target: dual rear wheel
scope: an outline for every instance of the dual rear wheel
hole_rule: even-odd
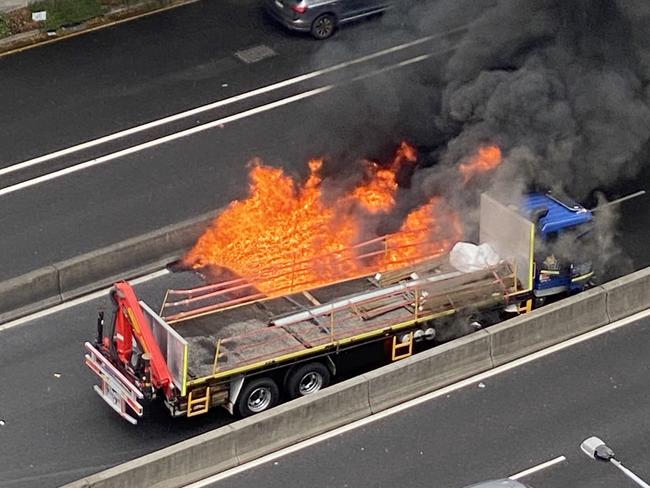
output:
[[[258,377],[246,382],[236,402],[235,408],[240,417],[246,417],[266,410],[276,405],[280,399],[280,390],[275,380],[270,377]],[[312,362],[297,366],[289,370],[284,380],[284,390],[288,397],[292,399],[314,393],[329,385],[331,378],[330,370],[322,363],[318,362]]]

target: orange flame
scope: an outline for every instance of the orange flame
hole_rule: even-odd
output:
[[[500,148],[495,145],[490,145],[479,148],[478,152],[467,161],[459,165],[459,172],[463,175],[465,184],[476,175],[482,173],[491,171],[500,165],[502,161],[502,153]]]
[[[402,142],[398,148],[390,168],[382,168],[376,163],[369,161],[367,174],[368,180],[365,184],[356,188],[353,193],[353,197],[370,213],[388,212],[395,206],[395,195],[398,187],[397,178],[397,174],[401,168],[406,163],[412,163],[417,161],[417,150],[406,142]]]
[[[404,221],[398,233],[387,236],[388,247],[390,250],[387,257],[389,262],[401,265],[406,262],[416,262],[424,257],[441,255],[450,249],[463,235],[463,229],[460,219],[457,214],[445,209],[443,200],[439,197],[433,197],[428,203],[412,211]]]
[[[394,207],[397,188],[396,174],[405,162],[414,162],[418,158],[415,149],[403,142],[388,170],[374,163],[370,166],[365,180],[348,194],[326,206],[322,197],[320,170],[323,164],[322,160],[309,161],[310,175],[302,187],[280,169],[269,167],[256,160],[251,169],[249,198],[232,202],[198,241],[184,261],[193,267],[214,266],[228,268],[253,283],[264,293],[272,295],[307,289],[372,272],[393,269],[444,253],[463,235],[460,219],[444,205],[443,199],[437,198],[410,213],[397,233],[364,241],[363,213],[353,209],[360,208],[369,213],[388,212]]]
[[[353,197],[370,213],[388,212],[395,206],[395,196],[398,186],[395,177],[395,173],[390,169],[380,169],[377,164],[371,162],[369,165],[369,171],[371,178],[367,184],[358,187],[354,190]]]

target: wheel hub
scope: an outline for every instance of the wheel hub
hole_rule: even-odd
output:
[[[316,392],[321,389],[323,383],[323,379],[321,375],[315,372],[310,372],[303,376],[299,384],[299,391],[300,395],[305,395]]]
[[[272,395],[270,389],[263,387],[259,387],[252,391],[248,398],[247,405],[250,411],[256,413],[260,412],[266,409],[270,404]]]
[[[323,18],[317,23],[316,28],[318,35],[322,36],[326,36],[330,33],[333,26],[331,20],[328,18]]]

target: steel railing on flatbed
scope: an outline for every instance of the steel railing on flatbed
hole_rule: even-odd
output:
[[[378,237],[338,251],[331,252],[307,259],[286,264],[265,266],[252,273],[246,279],[241,277],[190,289],[171,289],[167,291],[162,305],[160,314],[167,322],[172,323],[207,314],[261,299],[285,295],[335,283],[340,280],[340,275],[345,276],[345,280],[356,279],[377,271],[393,270],[404,266],[432,260],[445,254],[448,250],[443,243],[424,239],[412,242],[404,243],[409,235],[424,235],[425,228]],[[339,276],[314,281],[312,271],[318,267],[323,267],[321,263],[327,263],[327,268],[343,270]],[[384,266],[371,266],[379,257],[383,258]]]

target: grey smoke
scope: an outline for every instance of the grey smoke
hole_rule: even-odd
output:
[[[482,144],[497,143],[503,148],[506,160],[497,177],[515,178],[529,185],[564,191],[579,199],[622,178],[632,178],[649,158],[650,122],[650,2],[643,0],[500,0],[484,11],[473,23],[445,67],[443,95],[438,122],[440,130],[451,134],[441,158],[442,164],[455,166]],[[428,186],[436,186],[435,168],[429,171],[422,190],[428,194]]]
[[[599,190],[615,188],[618,183],[635,177],[650,160],[650,2],[643,0],[497,0],[482,11],[471,24],[443,69],[440,108],[437,119],[437,129],[448,136],[439,154],[439,164],[421,171],[417,178],[419,199],[442,192],[462,214],[471,239],[478,217],[476,210],[479,192],[489,190],[499,195],[517,196],[531,189],[549,190],[583,201]],[[617,246],[619,207],[597,213],[591,251],[601,279],[631,270],[631,260]],[[504,163],[489,177],[479,178],[463,189],[454,170],[482,144],[497,143],[504,152]],[[449,15],[458,15],[453,6]],[[605,201],[601,194],[596,201]]]
[[[307,117],[295,139],[309,132],[312,150],[329,157],[326,172],[330,188],[341,191],[358,176],[354,162],[364,157],[386,161],[386,149],[392,150],[402,137],[429,148],[430,154],[422,156],[426,163],[413,176],[410,187],[400,190],[397,212],[379,222],[373,232],[380,234],[397,229],[403,217],[414,207],[439,194],[463,215],[470,240],[478,217],[478,195],[487,189],[503,195],[519,195],[531,189],[553,190],[583,202],[592,201],[595,190],[607,191],[637,175],[650,158],[650,0],[404,0],[404,6],[381,18],[387,44],[397,44],[411,38],[465,26],[466,31],[440,43],[437,49],[453,48],[453,53],[434,57],[429,64],[421,64],[417,71],[395,71],[355,86],[354,95],[316,101],[318,114],[327,114],[326,128],[321,117]],[[496,143],[503,149],[504,163],[491,174],[475,178],[466,186],[456,168],[485,143]],[[377,50],[373,39],[333,39],[324,44],[313,68],[329,65],[333,53],[351,58]],[[600,241],[602,259],[621,262],[612,236],[616,236],[616,207],[606,217],[599,216],[598,229],[610,237]]]
[[[480,190],[511,185],[514,180],[521,189],[533,187],[563,192],[580,201],[590,196],[594,190],[611,188],[618,181],[635,176],[650,157],[650,0],[446,0],[428,1],[404,0],[406,5],[383,17],[384,36],[394,44],[419,35],[443,33],[463,25],[468,29],[447,42],[441,40],[435,50],[455,46],[453,54],[437,57],[414,72],[392,72],[359,85],[352,96],[323,100],[318,112],[330,115],[331,124],[324,130],[321,117],[306,122],[300,130],[309,132],[317,152],[331,157],[330,174],[345,176],[359,157],[376,158],[404,138],[434,149],[429,158],[438,164],[420,170],[414,179],[414,188],[401,196],[416,205],[432,195],[442,194],[464,207],[475,206]],[[492,177],[473,182],[473,191],[461,191],[455,168],[485,142],[500,144],[506,161]],[[314,67],[326,65],[333,53],[346,53],[351,57],[376,50],[367,45],[374,40],[362,38],[356,42],[334,39],[325,44],[314,61]]]

